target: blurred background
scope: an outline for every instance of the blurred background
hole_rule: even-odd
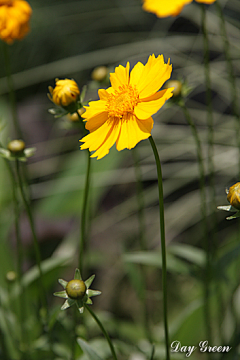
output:
[[[36,147],[36,153],[27,163],[32,203],[43,263],[44,275],[51,311],[55,359],[70,359],[72,341],[68,336],[74,322],[77,327],[77,334],[85,338],[104,359],[110,359],[109,350],[98,328],[85,313],[83,319],[71,310],[60,312],[62,301],[51,294],[62,289],[56,279],[71,280],[78,263],[77,248],[79,240],[80,219],[87,160],[86,151],[79,151],[79,140],[83,135],[67,118],[55,119],[47,110],[54,106],[47,97],[48,86],[54,86],[56,78],[73,78],[81,88],[87,84],[86,101],[98,99],[97,90],[109,86],[107,81],[100,83],[92,79],[91,74],[96,66],[105,66],[109,74],[119,64],[125,65],[129,60],[132,68],[138,61],[145,63],[150,54],[164,54],[165,62],[169,57],[173,66],[172,78],[186,83],[190,90],[186,100],[187,107],[197,128],[202,144],[206,177],[208,225],[214,257],[212,274],[211,305],[213,312],[209,320],[213,335],[213,345],[228,345],[233,339],[240,314],[239,303],[240,294],[238,265],[240,255],[239,220],[225,221],[227,213],[213,210],[207,158],[208,150],[208,136],[205,75],[203,60],[203,38],[201,28],[201,6],[195,2],[185,7],[179,16],[159,19],[153,14],[143,12],[140,0],[80,0],[72,1],[50,0],[30,0],[33,11],[30,33],[21,41],[10,46],[11,66],[16,93],[18,115],[26,147]],[[87,250],[85,256],[84,279],[96,273],[92,288],[102,290],[102,295],[93,299],[93,307],[107,328],[119,351],[119,359],[141,360],[150,359],[151,347],[144,317],[146,311],[152,339],[156,345],[155,359],[163,359],[164,349],[163,338],[159,219],[156,165],[149,142],[143,140],[133,151],[125,150],[117,152],[114,146],[103,160],[92,159],[92,168]],[[178,339],[184,345],[196,345],[206,337],[203,311],[202,284],[205,255],[203,250],[204,236],[199,189],[199,176],[195,143],[183,112],[177,104],[169,101],[154,117],[153,137],[156,141],[162,163],[168,267],[168,300],[171,341]],[[232,100],[220,20],[215,4],[207,7],[207,26],[209,41],[213,120],[213,150],[215,205],[228,205],[225,189],[238,181],[238,152],[236,135],[237,127],[232,107]],[[0,160],[0,282],[1,292],[0,329],[2,336],[2,359],[7,352],[12,360],[20,359],[18,344],[18,314],[13,305],[17,296],[13,284],[6,281],[6,273],[16,269],[16,248],[12,196],[7,169],[3,160]],[[32,237],[26,214],[22,208],[21,217],[21,230],[24,246],[24,269],[27,294],[27,326],[32,330],[32,359],[48,358],[45,335],[40,331],[39,298]],[[240,1],[236,0],[220,0],[223,9],[237,88],[239,88]],[[6,126],[0,135],[4,147],[15,135],[11,123],[11,115],[3,55],[1,51],[0,84],[1,123]],[[136,162],[138,176],[142,179],[142,198],[144,209],[139,225],[138,186],[136,180]],[[233,352],[229,354],[214,354],[213,359],[239,359],[239,340]],[[204,360],[206,355],[195,351],[190,358]],[[80,348],[76,350],[76,359],[86,359]],[[145,251],[140,251],[139,239],[144,236]],[[185,354],[175,353],[172,359],[185,359]],[[146,299],[147,307],[143,312],[142,299]],[[143,268],[145,274],[144,283],[142,276]]]

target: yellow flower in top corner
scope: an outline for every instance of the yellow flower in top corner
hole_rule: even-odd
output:
[[[49,85],[49,90],[50,94],[48,94],[49,99],[54,103],[59,106],[66,108],[72,104],[77,102],[79,100],[80,92],[80,91],[77,84],[74,80],[66,79],[61,80],[57,79],[56,80],[56,85],[54,89],[50,86]]]
[[[154,13],[159,17],[161,17],[176,16],[180,14],[184,6],[192,2],[194,0],[168,0],[170,1],[162,0],[143,0],[143,10]],[[217,0],[195,0],[200,3],[211,4]]]
[[[30,6],[26,1],[22,0],[0,0],[0,38],[4,41],[10,44],[15,40],[19,40],[23,38],[30,30],[29,26],[29,22],[31,14],[32,14],[32,10]]]
[[[86,128],[91,132],[79,141],[84,142],[80,149],[88,149],[96,152],[90,156],[100,159],[109,153],[109,149],[116,143],[117,150],[120,151],[126,148],[131,149],[140,141],[146,139],[150,136],[153,125],[152,115],[155,114],[172,95],[173,88],[158,91],[162,86],[170,77],[172,70],[172,66],[169,58],[168,63],[164,63],[163,54],[157,57],[153,54],[149,58],[145,66],[139,62],[136,64],[129,75],[130,66],[129,61],[125,67],[121,66],[115,67],[115,72],[110,74],[111,87],[106,90],[100,89],[98,93],[100,100],[90,102],[85,113],[81,116],[86,119]]]

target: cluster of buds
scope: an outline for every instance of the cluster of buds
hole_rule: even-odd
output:
[[[80,272],[78,268],[75,271],[74,279],[68,282],[62,279],[57,280],[64,287],[64,291],[54,293],[54,295],[62,298],[66,299],[64,303],[61,308],[61,310],[64,310],[75,304],[79,310],[80,313],[83,313],[85,304],[92,304],[92,300],[90,298],[94,296],[100,295],[101,293],[100,291],[94,290],[89,289],[96,275],[93,275],[85,281],[83,281]]]
[[[6,149],[2,147],[0,147],[0,156],[9,160],[15,160],[17,159],[24,162],[30,157],[34,155],[36,150],[35,148],[26,148],[25,145],[24,141],[19,139],[18,141],[17,139],[9,142]]]
[[[240,217],[240,182],[237,182],[237,183],[233,185],[228,189],[226,189],[227,197],[227,199],[230,204],[231,205],[225,206],[218,206],[217,208],[220,210],[235,212],[237,212],[235,214],[231,216],[226,218],[228,220],[234,219],[238,217]]]

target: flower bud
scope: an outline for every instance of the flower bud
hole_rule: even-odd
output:
[[[80,93],[80,91],[77,84],[74,80],[68,79],[61,80],[57,79],[56,80],[56,85],[54,89],[50,86],[49,85],[49,90],[50,94],[48,94],[49,99],[58,106],[60,106],[67,110],[72,111],[73,110],[76,103],[79,99]]]
[[[173,93],[173,97],[177,97],[181,95],[182,89],[182,83],[178,80],[170,80],[168,81],[167,81],[164,87],[165,89],[169,88],[174,87]]]
[[[6,279],[9,283],[13,282],[17,279],[17,275],[15,271],[10,271],[6,273]]]
[[[13,140],[10,142],[9,143],[7,147],[10,152],[16,155],[20,153],[22,153],[25,148],[25,144],[23,140]]]
[[[67,295],[72,299],[79,299],[79,300],[83,298],[86,292],[86,286],[84,282],[84,281],[76,279],[72,280],[67,283],[66,290]]]
[[[108,73],[108,70],[106,66],[100,66],[96,67],[93,71],[92,70],[91,77],[93,80],[101,82],[102,81],[105,79]]]
[[[78,111],[76,112],[72,114],[68,113],[70,114],[67,114],[67,118],[72,122],[76,122],[80,121],[79,117],[78,115],[79,114],[81,116],[85,111],[85,110],[83,107],[77,110]],[[78,114],[77,114],[77,112],[78,112]]]
[[[240,182],[238,182],[230,187],[227,195],[227,199],[232,206],[237,209],[240,210]]]

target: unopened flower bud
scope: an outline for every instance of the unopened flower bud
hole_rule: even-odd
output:
[[[91,76],[93,80],[101,82],[102,81],[105,79],[108,73],[108,70],[106,66],[99,66],[97,67],[92,71]]]
[[[72,114],[68,113],[70,114],[67,114],[68,119],[73,122],[81,121],[80,120],[78,115],[79,114],[80,116],[86,111],[83,107],[79,109],[78,110],[78,111],[76,112]],[[77,115],[77,112],[79,113]]]
[[[227,199],[232,206],[237,209],[240,210],[240,182],[237,183],[233,185],[229,188],[229,191],[227,195]]]
[[[10,142],[9,143],[7,147],[10,152],[14,154],[18,154],[22,152],[25,148],[25,144],[23,140],[13,140]]]
[[[167,89],[168,88],[174,87],[173,93],[173,97],[177,97],[181,95],[182,87],[182,83],[178,80],[171,80],[167,81],[164,87],[165,88]]]
[[[67,295],[72,299],[79,299],[79,300],[83,298],[86,292],[86,286],[84,282],[84,281],[76,279],[72,280],[67,283],[66,290]]]
[[[56,85],[54,89],[50,85],[49,88],[49,92],[48,96],[50,100],[58,106],[60,106],[71,111],[75,104],[79,99],[80,93],[80,91],[77,84],[74,80],[68,79],[64,79],[62,80],[56,79]]]
[[[16,280],[17,276],[16,272],[14,271],[11,271],[7,272],[6,276],[6,280],[9,282],[14,282]]]

